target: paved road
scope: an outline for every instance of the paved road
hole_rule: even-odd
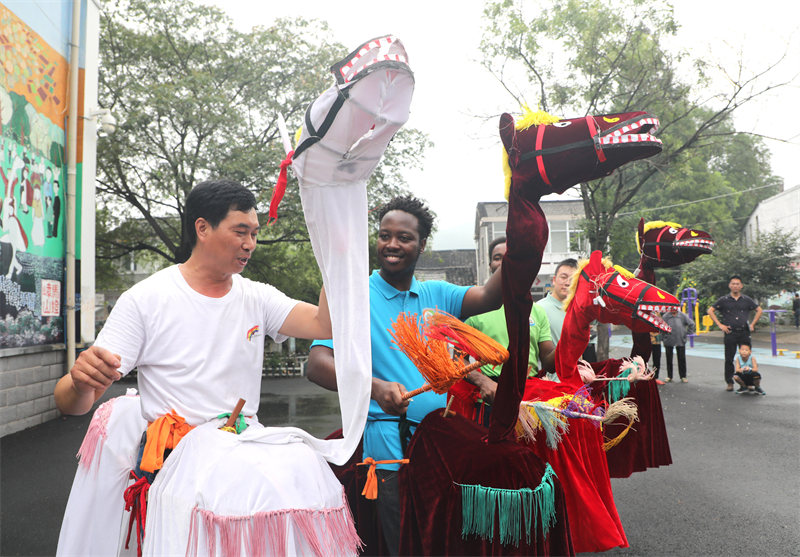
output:
[[[711,555],[740,556],[763,555],[800,555],[800,369],[786,365],[762,364],[766,397],[734,395],[723,390],[721,346],[697,356],[689,350],[689,383],[660,386],[674,464],[612,481],[618,507],[631,547],[612,551],[605,555]],[[0,439],[0,555],[53,555],[76,462],[74,458],[88,423],[88,417],[72,417],[55,421]],[[337,397],[299,379],[268,379],[263,382],[260,421],[277,425],[296,424],[322,437],[340,427]],[[618,357],[626,350],[621,339],[614,347],[611,354]],[[122,393],[127,385],[119,385],[112,396]]]
[[[767,396],[738,395],[724,390],[721,357],[707,358],[688,356],[689,384],[671,383],[660,387],[673,460],[670,466],[634,474],[629,478],[612,480],[615,498],[631,547],[608,552],[604,555],[638,555],[661,556],[672,555],[769,556],[800,555],[800,384],[800,368],[762,364],[763,384]]]

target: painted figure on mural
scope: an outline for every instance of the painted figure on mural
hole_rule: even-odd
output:
[[[0,226],[0,242],[8,244],[11,251],[10,264],[5,277],[11,279],[15,271],[19,274],[22,270],[22,266],[17,258],[17,253],[27,251],[28,240],[22,225],[16,215],[16,200],[12,197],[7,197],[3,199],[2,210],[2,223]]]
[[[33,188],[33,201],[31,207],[33,212],[32,217],[33,217],[31,233],[31,238],[34,245],[39,246],[44,246],[45,241],[44,222],[44,214],[41,191],[41,189],[38,185]]]
[[[49,222],[49,237],[58,237],[59,227],[59,219],[61,210],[61,206],[59,180],[53,180],[53,196],[51,218]]]
[[[31,184],[30,162],[27,157],[23,159],[24,165],[22,168],[22,177],[19,183],[19,196],[21,209],[26,215],[29,211],[29,208],[33,200],[33,194]]]

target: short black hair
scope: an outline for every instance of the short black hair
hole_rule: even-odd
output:
[[[496,238],[489,244],[488,249],[488,255],[490,260],[491,260],[493,251],[496,246],[507,242],[507,240],[505,236],[501,236]]]
[[[740,342],[738,346],[739,346],[740,349],[742,346],[746,346],[752,350],[752,347],[750,342],[744,341],[745,342]]]
[[[403,211],[416,217],[418,221],[418,231],[421,241],[427,240],[432,230],[434,222],[434,215],[426,205],[419,199],[411,195],[404,195],[395,197],[381,207],[378,212],[378,222],[380,223],[385,215],[389,212],[395,210]]]
[[[737,279],[741,282],[743,282],[741,276],[737,275],[739,274],[734,274],[729,277],[729,282],[735,279]]]
[[[184,210],[184,225],[189,253],[194,247],[197,240],[195,223],[198,218],[203,218],[215,229],[231,210],[247,212],[256,207],[256,200],[254,194],[240,183],[230,179],[222,178],[202,182],[195,185],[186,198]]]
[[[559,269],[563,266],[567,266],[574,269],[577,269],[578,263],[576,259],[572,258],[568,258],[559,262],[555,270],[554,275],[558,275]]]

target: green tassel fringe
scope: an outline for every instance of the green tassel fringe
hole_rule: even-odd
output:
[[[489,540],[494,539],[495,513],[499,510],[498,523],[500,542],[505,545],[511,543],[518,547],[521,537],[521,527],[524,527],[527,545],[531,543],[531,532],[537,530],[541,524],[542,533],[546,537],[555,522],[554,489],[553,479],[556,475],[550,465],[546,464],[545,472],[539,486],[533,489],[527,488],[516,490],[485,487],[480,485],[454,484],[461,487],[462,497],[462,537],[476,535]]]
[[[615,402],[627,396],[630,390],[631,383],[628,381],[622,381],[619,380],[615,381],[609,381],[608,389],[609,403]],[[626,369],[617,376],[621,378],[630,376],[631,370],[627,369]]]
[[[237,435],[241,433],[248,428],[248,424],[245,421],[244,417],[241,412],[237,417],[234,424],[234,428]],[[227,412],[229,413],[224,413],[217,416],[217,419],[226,419],[231,416],[231,412]]]

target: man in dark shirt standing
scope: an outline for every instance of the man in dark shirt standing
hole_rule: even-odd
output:
[[[719,299],[709,308],[707,312],[714,322],[724,333],[724,348],[725,352],[724,369],[724,378],[727,385],[726,390],[733,391],[733,382],[734,368],[733,359],[736,354],[738,345],[743,342],[750,343],[750,334],[762,313],[762,308],[751,298],[741,293],[743,286],[741,278],[737,275],[732,275],[729,281],[729,294]],[[751,310],[756,310],[752,322],[747,321]],[[720,318],[716,316],[716,311],[720,312]]]

